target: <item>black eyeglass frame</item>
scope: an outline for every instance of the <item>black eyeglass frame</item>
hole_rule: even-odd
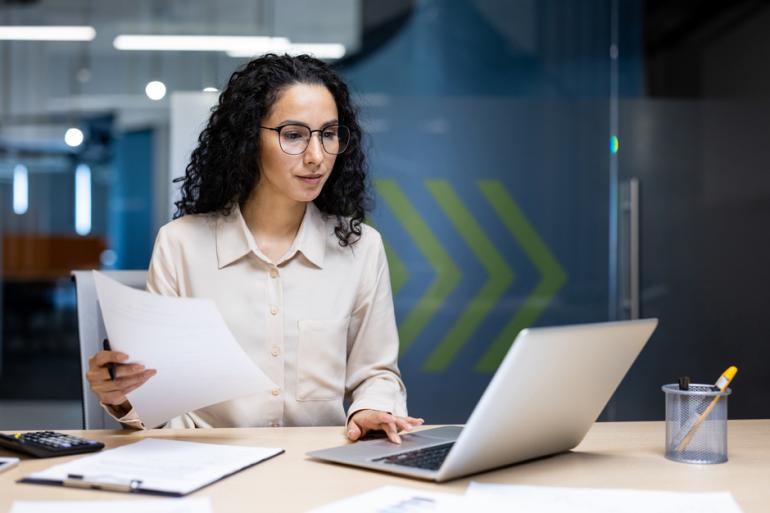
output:
[[[348,137],[345,146],[342,151],[335,153],[330,152],[326,147],[323,140],[323,137],[320,138],[321,146],[325,152],[331,155],[340,155],[346,151],[350,142],[350,129],[344,125],[336,123],[324,126],[323,128],[312,130],[309,126],[298,123],[289,123],[276,127],[269,127],[260,125],[260,128],[273,131],[278,134],[279,146],[287,155],[301,155],[306,151],[315,132],[322,132],[332,127],[346,129]],[[303,127],[309,130],[310,133],[307,144],[301,152],[297,153],[290,153],[284,149],[281,143],[281,130],[291,126],[296,126]]]

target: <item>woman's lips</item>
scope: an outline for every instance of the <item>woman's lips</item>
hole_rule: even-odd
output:
[[[317,184],[321,181],[322,175],[307,175],[303,176],[298,176],[299,179],[305,183],[310,184]]]

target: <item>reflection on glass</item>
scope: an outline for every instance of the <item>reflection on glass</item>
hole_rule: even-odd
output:
[[[16,215],[21,215],[27,212],[28,206],[28,172],[27,167],[21,164],[17,164],[14,168],[13,175],[13,210]]]
[[[75,182],[75,203],[76,217],[75,226],[76,232],[80,235],[88,235],[91,230],[91,170],[89,166],[85,164],[81,164],[76,167]]]

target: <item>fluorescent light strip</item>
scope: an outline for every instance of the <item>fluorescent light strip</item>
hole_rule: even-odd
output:
[[[75,229],[78,234],[83,236],[88,235],[91,231],[91,170],[89,166],[85,164],[81,164],[77,166],[75,174]]]
[[[28,209],[28,171],[27,167],[21,164],[17,164],[14,168],[13,173],[13,210],[15,214],[20,215],[25,214]]]
[[[258,36],[198,36],[176,35],[118,35],[113,42],[113,46],[119,50],[172,51],[212,51],[225,52],[246,49],[254,51],[270,51],[274,48],[289,46],[289,40],[285,38]]]
[[[340,59],[345,55],[346,49],[343,44],[329,43],[330,44],[296,43],[292,43],[284,47],[268,50],[280,53],[287,53],[291,55],[309,54],[321,59]],[[265,53],[269,51],[253,51],[250,49],[239,49],[227,52],[228,56],[238,58],[247,57],[251,57]]]
[[[95,38],[96,32],[92,26],[0,26],[0,40],[35,41],[90,41]]]

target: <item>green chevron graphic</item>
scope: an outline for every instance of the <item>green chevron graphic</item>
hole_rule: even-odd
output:
[[[520,243],[524,251],[540,272],[541,280],[514,316],[503,329],[476,365],[475,370],[483,372],[493,372],[498,366],[518,332],[534,323],[550,303],[555,295],[567,280],[567,274],[550,252],[544,242],[533,228],[517,205],[505,190],[502,184],[496,180],[484,180],[478,182],[479,188],[515,239]]]
[[[430,229],[394,180],[375,180],[375,186],[399,222],[410,236],[419,250],[436,271],[434,280],[401,324],[399,328],[401,355],[407,350],[442,305],[447,297],[460,281],[460,274],[457,266],[433,234]]]
[[[390,276],[392,296],[395,296],[403,285],[408,281],[409,273],[406,267],[393,247],[383,238],[382,240],[387,259]],[[364,223],[378,230],[377,226],[373,220],[369,218],[365,218]]]
[[[385,250],[389,268],[391,280],[392,293],[394,297],[401,288],[408,280],[409,275],[408,270],[391,245],[387,242],[383,240]]]
[[[425,362],[423,369],[432,372],[444,370],[468,341],[479,325],[489,313],[513,281],[515,275],[498,251],[449,184],[443,180],[426,181],[427,187],[455,228],[487,272],[488,278],[483,286],[460,316],[453,324],[446,335]]]

